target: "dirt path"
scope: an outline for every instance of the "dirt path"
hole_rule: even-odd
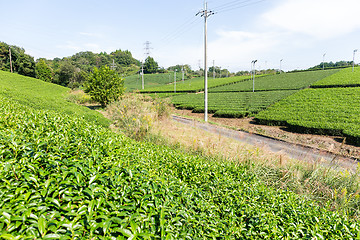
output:
[[[299,144],[290,143],[288,142],[270,137],[260,135],[255,133],[251,133],[239,130],[234,130],[227,128],[217,126],[213,124],[199,122],[193,119],[172,115],[173,120],[185,124],[210,132],[214,133],[243,142],[259,147],[260,147],[275,153],[285,154],[292,158],[306,161],[314,163],[315,162],[320,162],[325,165],[330,166],[338,166],[355,171],[357,166],[358,161],[353,158],[344,156],[320,149]]]

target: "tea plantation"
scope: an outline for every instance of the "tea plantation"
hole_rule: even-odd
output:
[[[168,238],[173,239],[227,237],[244,239],[263,238],[284,238],[299,239],[319,236],[342,239],[349,237],[355,237],[358,231],[358,224],[336,213],[320,207],[291,193],[267,188],[246,170],[231,163],[214,162],[167,148],[145,143],[139,143],[113,133],[108,130],[73,117],[65,118],[60,114],[31,109],[1,97],[0,140],[1,166],[0,173],[1,189],[0,202],[0,237],[11,239],[17,236],[23,239],[43,238],[54,239],[92,238],[97,237],[125,239],[135,237],[147,239],[156,238]]]
[[[244,117],[253,113],[256,113],[264,109],[275,102],[280,100],[296,92],[297,91],[291,90],[285,91],[279,91],[249,92],[245,92],[209,93],[208,98],[208,111],[214,113],[214,116],[223,117]],[[204,112],[204,94],[185,94],[181,95],[173,96],[172,99],[173,104],[178,108],[185,109],[191,109],[195,112]]]
[[[135,141],[114,133],[108,129],[79,117],[66,115],[49,110],[31,107],[11,98],[10,93],[0,98],[0,239],[203,239],[354,239],[360,237],[360,228],[359,223],[345,215],[320,206],[291,192],[267,187],[248,170],[248,166],[240,166],[235,163],[203,158],[166,147]],[[18,82],[15,76],[12,80],[14,87]]]
[[[276,102],[293,94],[301,89],[308,87],[313,83],[329,76],[337,72],[339,70],[327,70],[325,71],[317,71],[290,73],[273,75],[259,76],[255,77],[255,92],[253,92],[253,81],[249,80],[249,76],[233,77],[221,79],[212,79],[213,85],[209,84],[208,107],[209,112],[214,114],[215,117],[239,118],[253,115],[267,108]],[[203,89],[203,80],[197,82],[198,88],[186,88],[181,89],[188,94],[172,96],[172,103],[178,108],[193,110],[193,112],[204,112],[204,94],[200,93],[191,93],[197,89]]]
[[[17,102],[36,109],[49,110],[69,115],[73,115],[84,118],[87,120],[103,126],[109,126],[109,121],[103,117],[100,113],[91,110],[85,107],[80,107],[73,103],[66,100],[70,89],[36,79],[15,74],[3,71],[0,71],[0,96],[5,96]]]
[[[173,83],[174,79],[174,74],[172,73],[161,73],[159,74],[144,74],[144,87],[145,89],[152,88],[164,85],[171,83]],[[137,74],[138,75],[135,75],[129,76],[125,78],[124,86],[125,86],[127,92],[130,92],[136,90],[141,90],[142,88],[142,80],[141,76]],[[183,78],[181,73],[176,75],[177,82],[178,81],[179,81]]]
[[[334,69],[336,70],[314,71],[300,72],[281,74],[265,76],[260,78],[256,77],[255,80],[255,91],[263,91],[296,90],[308,87],[308,86],[317,81],[325,78],[339,71],[340,70]],[[209,89],[209,92],[249,92],[253,90],[253,81],[246,81],[238,83]]]
[[[360,87],[360,67],[354,67],[354,73],[352,68],[347,68],[340,71],[335,74],[325,78],[313,84],[312,87],[316,88],[339,87]]]
[[[248,165],[240,166],[235,163],[203,158],[166,147],[135,141],[114,133],[108,129],[79,117],[66,115],[50,110],[31,107],[11,98],[9,92],[7,96],[0,96],[0,239],[205,239],[351,239],[357,238],[360,230],[358,222],[352,220],[347,216],[320,206],[291,192],[268,188],[248,170]],[[17,85],[16,77],[13,77],[13,86]]]
[[[161,86],[142,90],[139,92],[146,93],[157,93],[176,92],[181,92],[185,93],[190,92],[199,92],[204,90],[204,78],[202,77],[198,77],[200,78],[195,78],[182,82],[177,82],[176,85],[176,90],[173,83],[171,84]],[[211,88],[240,82],[245,81],[250,79],[250,76],[236,76],[238,77],[220,78],[208,78],[208,87]]]
[[[360,87],[350,87],[354,84],[360,83],[359,69],[352,73],[352,68],[346,68],[337,73],[314,84],[314,88],[303,90],[275,104],[266,110],[255,116],[259,123],[263,124],[288,126],[292,130],[304,133],[311,133],[340,136],[345,136],[348,143],[360,146]]]

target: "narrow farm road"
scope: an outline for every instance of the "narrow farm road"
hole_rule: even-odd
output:
[[[172,114],[172,119],[177,122],[210,132],[242,142],[258,147],[264,148],[274,153],[278,153],[280,155],[286,155],[292,158],[313,163],[317,162],[327,166],[334,167],[336,166],[350,170],[355,172],[356,170],[359,159],[355,159],[349,158],[319,149],[307,147],[302,145],[290,143],[276,139],[256,134],[249,133],[244,131],[234,130],[217,126],[212,124],[200,122],[195,120],[173,115]]]

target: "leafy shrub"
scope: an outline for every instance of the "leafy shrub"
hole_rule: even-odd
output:
[[[87,80],[84,84],[85,89],[83,90],[91,96],[93,100],[101,104],[102,107],[104,107],[110,103],[119,99],[124,91],[124,79],[120,78],[120,77],[116,72],[112,70],[107,66],[104,66],[99,69],[95,67],[92,74],[91,73]]]

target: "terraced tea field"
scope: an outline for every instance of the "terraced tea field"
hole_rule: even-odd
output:
[[[304,72],[292,73],[288,73],[273,75],[265,76],[260,78],[256,77],[255,80],[255,91],[263,91],[286,90],[296,90],[301,89],[307,87],[317,81],[327,77],[339,71],[337,70],[326,70],[324,71]],[[253,81],[246,81],[238,83],[209,89],[209,92],[248,92],[253,91]]]
[[[330,76],[339,70],[327,70],[325,71],[318,71],[291,73],[263,76],[255,78],[255,93],[252,92],[253,82],[246,77],[238,78],[229,78],[225,79],[227,82],[221,86],[209,85],[208,108],[210,113],[215,113],[214,116],[221,117],[231,117],[236,118],[253,115],[265,109],[269,106],[282,99],[289,96],[299,90],[306,87],[315,82],[326,77]],[[171,101],[176,107],[189,109],[195,112],[204,112],[204,94],[190,93],[197,88],[189,88],[182,89],[189,94],[173,96]],[[203,80],[197,82],[198,88],[203,87]],[[217,82],[223,81],[218,79]]]
[[[323,86],[322,88],[308,89],[303,90],[273,105],[265,111],[259,113],[256,117],[261,124],[278,125],[288,126],[292,129],[299,132],[324,134],[329,135],[342,136],[346,137],[347,142],[360,146],[360,87],[335,88],[332,84],[336,86],[343,84],[353,84],[360,81],[359,71],[352,73],[351,68],[341,70],[341,71],[313,85],[316,86]],[[332,85],[331,89],[323,87]]]
[[[176,92],[199,92],[204,90],[204,79],[203,77],[201,78],[195,78],[182,82],[178,82],[176,85]],[[237,76],[239,77],[219,78],[208,78],[208,87],[211,88],[235,83],[247,80],[251,79],[250,78],[250,76]],[[154,88],[150,88],[139,92],[146,93],[153,93],[170,92],[174,92],[174,84],[171,84],[167,85]]]
[[[258,112],[264,109],[273,103],[282,99],[296,92],[297,91],[291,90],[286,91],[274,91],[254,92],[256,93],[248,92],[231,92],[213,93],[209,93],[208,98],[208,109],[210,113],[215,113],[214,117],[215,116],[222,117],[244,117]],[[204,93],[200,94],[186,94],[174,96],[172,97],[172,101],[174,105],[178,108],[185,109],[193,109],[194,112],[204,112]]]
[[[172,73],[162,73],[160,74],[144,74],[144,89],[153,88],[159,86],[165,85],[171,83],[173,83],[174,79],[174,74]],[[135,90],[141,90],[142,88],[142,81],[141,76],[137,74],[138,75],[133,75],[125,78],[124,85],[125,87],[127,92],[131,92]],[[182,74],[177,74],[176,77],[177,81],[181,81],[182,79]]]
[[[316,88],[319,87],[324,87],[322,88],[331,87],[359,87],[360,85],[360,67],[355,67],[357,68],[354,68],[354,72],[352,72],[353,70],[352,68],[347,68],[340,71],[313,84],[312,87]]]

